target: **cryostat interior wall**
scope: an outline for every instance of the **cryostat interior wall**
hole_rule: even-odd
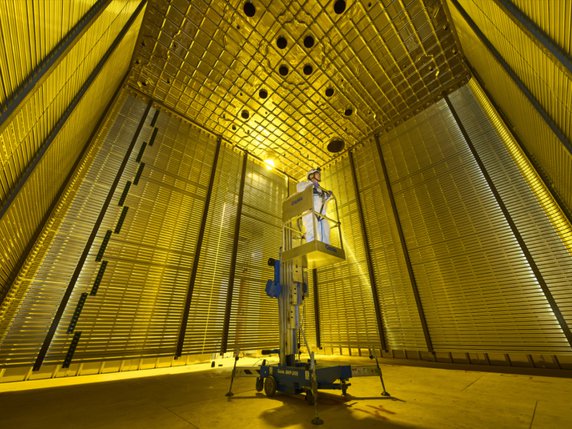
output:
[[[65,305],[42,362],[44,369],[68,363],[72,373],[81,365],[108,363],[109,368],[133,369],[132,359],[147,359],[148,365],[173,365],[173,356],[180,352],[183,356],[274,347],[277,342],[277,303],[264,295],[264,282],[273,275],[265,260],[276,256],[281,238],[280,202],[292,191],[292,180],[266,169],[246,153],[233,148],[185,120],[123,90],[121,95],[54,216],[54,228],[26,272],[4,320],[1,354],[8,376],[37,362],[58,309]],[[395,129],[369,141],[325,169],[324,187],[334,190],[338,199],[347,261],[324,268],[309,276],[311,296],[306,304],[304,324],[310,345],[331,353],[364,354],[370,348],[383,349],[386,356],[445,359],[457,356],[476,362],[499,359],[556,356],[564,364],[571,348],[547,299],[467,143],[469,138],[538,267],[560,312],[568,319],[566,280],[570,258],[561,230],[568,227],[549,218],[542,199],[511,145],[510,136],[495,125],[493,113],[474,82]],[[79,275],[70,290],[70,280],[77,270]],[[372,259],[372,278],[366,258]],[[554,258],[544,257],[547,247]]]

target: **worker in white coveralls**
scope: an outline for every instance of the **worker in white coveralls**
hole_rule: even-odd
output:
[[[302,193],[308,186],[313,186],[313,201],[314,213],[305,214],[302,218],[305,229],[305,238],[306,242],[310,242],[315,239],[330,245],[330,228],[329,221],[325,218],[327,210],[327,204],[333,197],[333,193],[324,189],[320,186],[321,176],[321,170],[318,168],[309,171],[307,175],[307,180],[297,184],[297,191]],[[316,237],[314,233],[314,218],[316,222]]]

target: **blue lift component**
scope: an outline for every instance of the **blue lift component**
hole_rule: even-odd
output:
[[[267,282],[266,287],[266,294],[270,297],[278,299],[281,312],[280,321],[281,347],[288,348],[287,352],[282,349],[266,350],[262,354],[280,353],[280,363],[276,365],[267,365],[265,360],[260,368],[260,375],[256,381],[256,391],[264,390],[267,396],[272,397],[277,392],[292,394],[304,393],[308,403],[314,404],[318,389],[328,389],[341,390],[344,396],[350,384],[348,380],[352,377],[351,365],[326,366],[322,367],[316,365],[311,352],[311,358],[306,362],[296,361],[295,356],[299,346],[295,343],[298,326],[298,306],[302,304],[303,299],[307,294],[307,285],[304,281],[300,282],[291,281],[293,290],[281,284],[281,260],[270,258],[267,263],[274,268],[274,279]],[[290,322],[293,326],[285,327],[285,321]],[[294,343],[286,341],[293,336]]]

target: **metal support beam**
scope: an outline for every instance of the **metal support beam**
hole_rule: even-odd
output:
[[[18,260],[9,274],[4,289],[0,294],[0,303],[2,302],[10,290],[29,254],[55,209],[63,194],[70,184],[73,177],[76,171],[88,150],[92,141],[100,130],[112,107],[115,103],[120,93],[119,89],[123,87],[127,79],[129,72],[127,71],[114,95],[106,107],[102,116],[98,121],[91,134],[63,183],[58,190],[49,207],[46,211],[42,219],[38,224],[32,236]]]
[[[316,332],[316,344],[318,348],[321,348],[321,334],[320,321],[319,304],[318,283],[318,279],[317,270],[315,267],[312,271],[312,275],[314,306],[315,328]]]
[[[529,33],[531,40],[535,41],[543,52],[548,52],[554,61],[559,63],[562,68],[566,70],[572,78],[572,59],[547,35],[527,16],[510,1],[508,0],[496,0],[505,10],[506,14],[519,26]],[[550,7],[548,2],[545,4]]]
[[[448,96],[445,96],[445,100],[461,132],[491,191],[524,255],[556,318],[560,326],[570,345],[572,346],[572,333],[551,292],[549,287],[544,279],[540,270],[535,261],[506,206],[491,177],[488,173],[485,166],[469,136],[453,105]]]
[[[371,253],[370,249],[371,249],[368,232],[366,226],[362,203],[360,198],[356,167],[353,152],[349,150],[349,158],[352,175],[352,179],[354,187],[359,218],[364,241],[364,247],[370,284],[372,292],[377,324],[382,350],[387,351],[388,347],[385,335],[384,327],[383,323],[381,306],[379,298],[379,293],[375,276]]]
[[[239,239],[240,237],[240,229],[242,213],[244,192],[248,157],[248,152],[244,152],[242,171],[237,206],[237,211],[235,224],[234,237],[229,277],[225,313],[220,353],[222,354],[227,351],[231,313],[232,299],[233,295],[237,260]]]
[[[33,369],[35,371],[40,369],[62,317],[71,295],[82,270],[98,231],[113,197],[125,168],[137,141],[146,119],[152,105],[150,100],[138,125],[138,127],[127,150],[103,205],[82,253],[62,299],[36,359]]]
[[[429,352],[434,352],[431,338],[423,308],[416,280],[411,260],[409,254],[398,211],[394,196],[383,153],[380,142],[379,135],[376,134],[374,137],[386,185],[389,198],[400,241],[403,256],[406,263],[407,269],[413,292],[427,348]]]
[[[218,162],[220,154],[220,150],[222,145],[222,138],[218,137],[210,178],[202,214],[201,227],[197,239],[197,243],[195,249],[192,269],[184,307],[181,322],[177,346],[175,355],[176,359],[182,355],[184,343],[188,322],[193,293],[199,264],[206,226],[212,193],[214,186]]]

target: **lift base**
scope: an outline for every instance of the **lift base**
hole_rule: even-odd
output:
[[[281,392],[291,394],[305,393],[308,401],[313,404],[312,385],[310,363],[296,362],[294,366],[270,365],[262,365],[260,368],[260,375],[256,382],[256,387],[258,391],[264,390],[267,396],[272,397],[277,392]],[[352,376],[351,365],[332,366],[316,367],[317,390],[328,389],[341,390],[343,395],[346,395],[347,388],[351,385],[347,382]]]

